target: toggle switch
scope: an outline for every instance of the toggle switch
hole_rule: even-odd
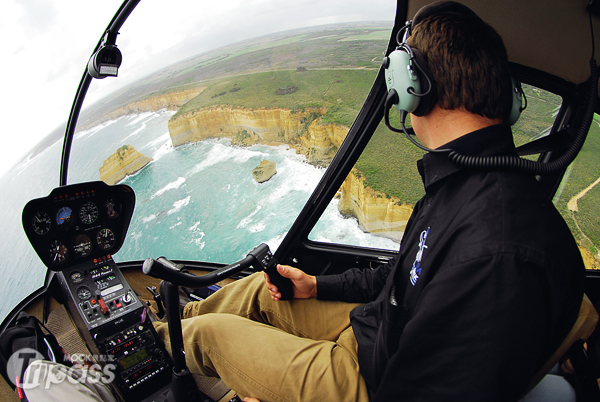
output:
[[[109,314],[109,310],[106,304],[103,299],[98,299],[98,303],[99,303],[101,309],[105,315],[107,315]]]

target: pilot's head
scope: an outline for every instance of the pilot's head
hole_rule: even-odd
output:
[[[426,60],[437,89],[437,105],[446,110],[462,109],[492,119],[506,119],[510,113],[512,101],[511,82],[507,54],[502,39],[496,31],[466,6],[453,2],[437,2],[422,8],[414,17],[410,36],[407,41],[408,45],[420,51]]]

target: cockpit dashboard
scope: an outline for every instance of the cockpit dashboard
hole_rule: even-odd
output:
[[[81,263],[106,258],[118,251],[123,244],[135,205],[135,195],[132,189],[126,185],[111,186],[99,181],[59,187],[53,190],[48,196],[29,201],[23,211],[23,227],[30,242],[43,263],[51,270],[60,271]]]

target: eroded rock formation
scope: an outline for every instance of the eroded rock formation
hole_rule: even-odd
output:
[[[276,163],[272,161],[267,160],[263,160],[257,167],[253,169],[252,173],[253,177],[258,183],[262,183],[267,181],[273,177],[277,172],[276,167]]]
[[[152,161],[152,158],[145,156],[139,152],[131,145],[125,145],[119,149],[105,160],[99,170],[101,180],[110,185],[115,184],[122,180],[127,176],[132,174],[138,171]]]
[[[199,141],[210,138],[230,138],[234,145],[250,145],[259,143],[274,144],[288,144],[299,152],[307,156],[309,163],[322,166],[328,165],[348,133],[348,127],[333,124],[327,125],[320,124],[320,118],[326,111],[321,108],[306,109],[302,111],[295,111],[288,109],[258,109],[236,108],[228,106],[220,106],[201,109],[172,117],[168,124],[173,146]]]
[[[386,237],[399,242],[405,229],[408,220],[413,209],[412,205],[404,204],[398,199],[394,197],[389,198],[385,195],[372,189],[369,187],[365,187],[364,178],[358,176],[354,169],[344,182],[340,188],[340,194],[338,209],[343,214],[350,215],[357,218],[360,226],[366,231],[384,237]]]

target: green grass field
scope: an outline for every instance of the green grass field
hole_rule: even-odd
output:
[[[567,207],[568,201],[600,177],[600,166],[597,161],[600,154],[600,128],[597,119],[592,123],[586,142],[567,173],[555,200],[556,205],[577,239],[585,246],[592,251],[600,249],[600,186],[596,186],[578,201],[578,212],[571,213]]]
[[[205,91],[179,109],[176,116],[202,108],[219,105],[228,105],[236,107],[253,108],[282,108],[297,110],[313,107],[325,107],[328,111],[323,117],[325,123],[335,123],[350,126],[361,107],[368,92],[373,83],[376,71],[363,69],[325,69],[310,71],[275,71],[241,75],[213,80],[204,82],[208,87]]]

